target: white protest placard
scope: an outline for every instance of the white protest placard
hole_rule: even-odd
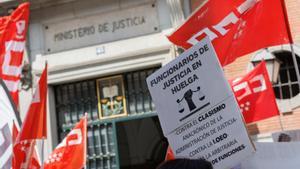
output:
[[[237,103],[220,65],[213,47],[208,39],[206,38],[160,69],[147,78],[147,84],[156,107],[160,121],[164,134],[168,139],[171,147],[176,157],[195,158],[204,158],[212,162],[215,169],[220,169],[234,166],[236,162],[243,159],[247,156],[254,152],[254,149],[248,135]]]

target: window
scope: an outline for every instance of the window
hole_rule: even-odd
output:
[[[273,53],[281,62],[278,79],[277,83],[273,85],[274,92],[277,99],[289,99],[294,97],[299,94],[299,82],[298,84],[295,68],[294,66],[291,52],[287,51],[282,51],[278,52]],[[297,55],[297,63],[300,67],[300,59]]]
[[[148,70],[142,71],[130,72],[125,74],[125,80],[126,88],[125,86],[126,95],[126,99],[128,107],[128,111],[127,109],[129,115],[140,114],[152,112],[155,110],[155,107],[149,92],[148,89],[146,82],[146,78],[156,70],[157,69],[150,69]]]
[[[150,123],[143,123],[146,130],[140,131],[146,134],[149,130],[160,135],[153,134],[154,138],[153,142],[159,139],[163,139],[162,132],[155,113],[155,108],[146,84],[146,78],[158,68],[152,68],[150,69],[142,70],[124,73],[119,75],[71,83],[54,86],[58,128],[59,142],[65,137],[75,123],[87,112],[88,116],[87,147],[87,168],[94,169],[116,169],[120,167],[120,160],[124,159],[127,154],[122,152],[127,148],[119,150],[117,143],[123,143],[119,135],[126,135],[128,131],[122,129],[129,125],[131,128],[139,128],[140,121]],[[164,159],[155,153],[164,150],[165,147],[160,147],[164,149],[157,149],[156,145],[148,150],[154,152],[145,159],[156,164]],[[122,103],[123,109],[118,109],[123,111],[115,111],[119,108],[116,104]],[[105,104],[106,109],[102,108],[98,109],[98,104]],[[147,117],[156,120],[142,120]],[[123,115],[115,117],[116,113]],[[141,119],[134,123],[135,119]],[[148,140],[150,146],[151,140]],[[99,93],[97,97],[97,89]],[[101,115],[99,111],[103,111]],[[121,147],[124,148],[124,143]],[[128,142],[131,144],[135,142]]]

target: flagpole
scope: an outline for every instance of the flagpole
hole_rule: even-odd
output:
[[[281,129],[281,131],[284,131],[283,122],[282,121],[282,117],[281,112],[279,116],[279,121]]]
[[[289,22],[287,11],[286,4],[285,6],[285,1],[283,0],[281,0],[282,7],[284,11],[285,23],[289,38],[291,51],[292,52],[292,56],[294,67],[295,67],[296,75],[298,83],[299,91],[300,89],[300,77],[299,68],[298,66],[296,57],[293,45],[293,40],[290,27]]]
[[[46,138],[44,135],[42,138],[42,147],[41,154],[42,152],[41,157],[41,169],[44,169],[44,141]],[[45,66],[46,70],[47,69],[48,63],[46,59]],[[48,70],[47,72],[47,80],[48,78]],[[48,85],[47,83],[46,85]],[[46,115],[47,117],[47,114]]]
[[[27,153],[26,158],[30,158],[27,160],[26,161],[26,165],[25,163],[26,169],[28,169],[29,168],[32,157],[32,153],[33,153],[36,141],[37,140],[31,141],[30,140],[30,145],[29,156]]]
[[[42,143],[41,154],[41,169],[44,169],[44,138],[45,140],[44,136],[42,139]]]

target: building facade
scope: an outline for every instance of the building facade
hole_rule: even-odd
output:
[[[30,20],[27,44],[27,51],[28,61],[32,71],[34,85],[44,67],[46,60],[48,64],[48,112],[47,116],[48,124],[48,137],[45,143],[45,158],[66,135],[85,113],[88,113],[87,150],[87,168],[108,169],[152,169],[163,161],[168,143],[162,132],[155,109],[145,81],[146,77],[163,65],[174,58],[176,54],[176,48],[165,37],[179,24],[184,20],[184,15],[190,13],[190,5],[189,1],[173,0],[63,0],[58,1],[46,0],[31,0]],[[24,119],[35,84],[33,89],[21,91],[20,100],[20,107],[21,115]],[[3,10],[3,14],[8,13],[20,2],[11,0],[0,3]]]
[[[45,142],[45,158],[50,153],[86,112],[88,116],[88,138],[87,167],[95,169],[134,169],[138,168],[151,169],[163,160],[168,143],[162,132],[155,109],[145,82],[146,77],[164,64],[173,59],[178,53],[178,49],[167,40],[166,36],[182,23],[187,17],[206,0],[61,0],[57,1],[47,0],[31,0],[31,11],[27,45],[27,59],[33,73],[33,83],[35,84],[47,60],[49,70],[48,83],[48,138]],[[277,46],[269,49],[282,63],[280,70],[279,81],[273,86],[281,113],[280,117],[275,117],[247,126],[254,140],[271,141],[271,133],[282,130],[300,129],[300,96],[299,84],[295,77],[295,69],[291,60],[290,46]],[[292,33],[295,42],[294,47],[299,63],[300,49],[300,0],[286,0]],[[242,75],[251,70],[253,57],[262,51],[258,51],[242,57],[224,68],[228,80]],[[20,106],[21,116],[24,117],[34,88],[21,91],[20,100]],[[0,3],[0,15],[5,15],[20,2],[13,0],[6,0]]]

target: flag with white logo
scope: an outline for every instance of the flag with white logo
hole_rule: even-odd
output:
[[[34,93],[31,104],[28,111],[23,124],[22,129],[20,133],[18,138],[19,140],[18,141],[24,140],[37,139],[42,139],[47,137],[46,121],[46,117],[47,107],[46,108],[47,100],[47,64],[44,70],[36,87],[35,93]]]
[[[28,166],[27,168],[34,169],[40,169],[41,166],[40,161],[38,157],[37,151],[35,145],[35,141],[33,140],[29,140],[31,141],[22,141],[21,144],[18,144],[19,147],[13,149],[14,153],[14,154],[18,154],[18,156],[26,156],[27,152],[31,150],[32,150],[32,154],[27,156],[28,160],[26,161],[29,161]],[[18,164],[17,160],[13,155],[12,162],[12,168],[14,169],[25,168],[26,164],[23,164],[23,166],[17,166]],[[18,128],[14,125],[13,128],[13,143],[15,143],[19,132]]]
[[[230,82],[235,95],[246,123],[250,123],[269,118],[275,116],[279,115],[279,111],[277,105],[271,82],[270,82],[267,71],[266,67],[266,63],[263,61],[258,65],[250,72],[246,75]]]
[[[11,167],[12,159],[13,139],[12,141],[13,131],[13,120],[17,123],[21,121],[19,115],[17,111],[7,88],[6,87],[5,83],[0,78],[0,168],[3,169],[10,169]]]
[[[292,43],[291,35],[288,27],[288,23],[285,11],[284,0],[209,0],[187,20],[184,24],[168,37],[170,41],[177,45],[187,49],[194,45],[205,37],[208,36],[212,42],[221,63],[224,66],[234,61],[236,58],[263,48],[284,44]]]
[[[47,97],[47,64],[44,70],[37,85],[36,90],[33,96],[31,104],[27,113],[20,132],[18,135],[16,142],[14,146],[14,169],[24,168],[28,168],[31,164],[32,158],[33,156],[36,139],[43,139],[47,138],[46,119],[46,115],[47,107],[46,109]]]
[[[25,44],[29,18],[29,3],[23,3],[15,11],[14,10],[10,16],[0,17],[0,78],[2,78],[10,92],[13,99],[16,105],[18,105],[18,88],[20,81],[20,77],[22,69],[23,55],[25,48]]]
[[[44,169],[81,169],[85,166],[86,162],[86,141],[87,119],[87,115],[85,115],[75,126],[71,131],[56,148],[50,155],[48,159],[45,162]]]

